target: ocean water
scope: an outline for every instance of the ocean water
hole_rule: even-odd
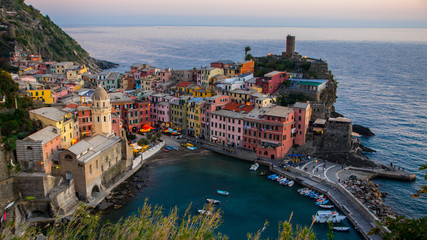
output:
[[[348,28],[261,28],[239,27],[75,27],[63,29],[74,38],[94,57],[111,61],[121,64],[117,71],[128,71],[131,64],[138,62],[147,63],[160,68],[187,69],[198,68],[218,59],[243,60],[245,45],[252,48],[251,55],[262,56],[269,53],[278,54],[285,50],[285,40],[287,34],[296,35],[296,51],[302,55],[326,60],[339,83],[336,110],[356,123],[369,127],[377,136],[361,139],[363,144],[378,151],[367,156],[386,164],[392,163],[417,174],[417,181],[410,183],[379,179],[374,181],[379,184],[381,190],[389,193],[385,201],[396,213],[411,217],[427,217],[427,198],[409,198],[422,185],[427,184],[423,179],[423,172],[418,171],[419,166],[426,163],[427,145],[427,29],[380,29],[370,28],[366,29]]]

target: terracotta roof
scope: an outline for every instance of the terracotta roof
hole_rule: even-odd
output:
[[[243,111],[248,112],[252,111],[254,109],[254,105],[249,105],[233,102],[229,102],[231,103],[226,104],[224,108],[222,109],[232,111],[239,112]]]
[[[192,82],[188,82],[184,81],[179,83],[175,86],[180,87],[186,87],[192,84]]]

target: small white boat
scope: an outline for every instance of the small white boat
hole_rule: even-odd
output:
[[[198,148],[189,146],[186,148],[192,151],[196,150]]]
[[[294,185],[294,181],[290,181],[288,184],[289,187],[292,187]]]
[[[257,163],[253,164],[252,164],[250,168],[251,171],[255,171],[259,168],[259,164]]]
[[[326,209],[331,209],[335,207],[332,205],[317,205],[320,207]]]
[[[341,232],[345,232],[349,231],[350,227],[333,227],[333,230],[336,231]]]
[[[339,213],[334,211],[318,211],[316,215],[313,216],[313,220],[315,217],[315,222],[318,223],[328,223],[329,221],[333,223],[338,223],[343,221],[346,217],[346,216],[339,215]]]
[[[207,215],[211,215],[211,211],[205,210],[198,210],[199,215],[200,214]]]
[[[217,190],[217,194],[224,195],[224,196],[228,196],[229,194],[229,192],[227,191],[221,190]]]
[[[217,204],[221,203],[220,202],[219,200],[211,199],[206,199],[208,203]]]

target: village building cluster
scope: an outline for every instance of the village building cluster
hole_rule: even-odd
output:
[[[306,144],[309,129],[316,118],[322,119],[323,115],[316,111],[318,103],[298,102],[290,106],[279,106],[276,102],[277,96],[285,91],[290,91],[310,96],[319,95],[330,79],[302,79],[302,75],[273,70],[261,77],[254,77],[255,62],[251,60],[236,63],[229,60],[219,60],[199,69],[185,70],[161,69],[145,64],[132,64],[128,73],[111,72],[92,73],[86,66],[71,62],[43,62],[39,55],[26,55],[14,54],[11,58],[11,64],[19,67],[19,73],[13,77],[20,87],[20,93],[40,102],[43,107],[29,111],[30,119],[40,121],[43,129],[17,142],[17,158],[23,171],[17,178],[23,196],[45,199],[56,199],[58,211],[66,212],[73,204],[60,202],[59,198],[72,202],[77,199],[89,202],[96,198],[96,194],[109,186],[116,177],[131,167],[133,157],[132,148],[126,138],[126,133],[137,132],[145,125],[160,129],[174,128],[189,137],[214,144],[255,152],[258,157],[264,159],[283,159],[293,146]],[[316,133],[321,134],[324,126],[316,126]],[[61,191],[57,189],[61,184],[65,184]]]

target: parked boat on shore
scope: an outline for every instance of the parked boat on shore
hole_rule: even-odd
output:
[[[346,216],[339,215],[339,213],[338,212],[330,211],[319,211],[315,214],[317,215],[313,215],[313,218],[316,223],[328,223],[329,221],[333,223],[338,223],[343,221],[346,217]]]
[[[229,192],[227,191],[221,190],[217,190],[217,194],[224,195],[224,196],[228,196],[229,194]]]
[[[178,147],[174,146],[171,146],[172,149],[178,151],[179,150]]]
[[[196,150],[197,148],[196,147],[188,146],[187,145],[187,149],[188,149],[192,151]]]

